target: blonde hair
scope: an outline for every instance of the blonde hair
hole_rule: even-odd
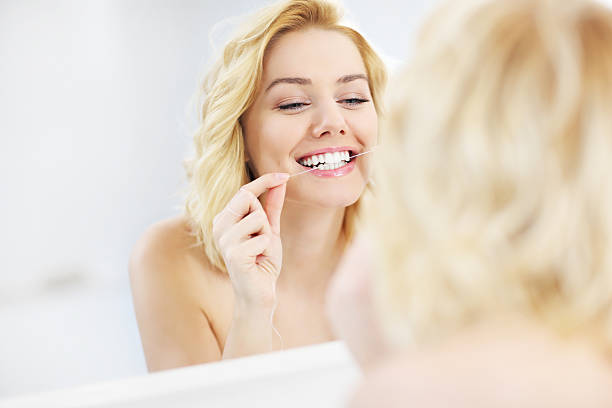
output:
[[[264,55],[271,44],[284,34],[310,27],[317,27],[342,33],[351,39],[358,48],[366,68],[374,105],[380,115],[380,103],[386,78],[385,68],[381,60],[361,35],[353,29],[339,24],[342,13],[338,6],[323,0],[294,0],[271,5],[261,10],[243,25],[243,29],[225,46],[222,56],[205,79],[201,88],[200,125],[194,136],[195,157],[186,162],[189,186],[186,202],[186,212],[198,241],[198,245],[203,245],[206,254],[212,265],[225,272],[225,265],[212,237],[212,221],[242,185],[251,181],[245,161],[245,152],[242,127],[239,119],[253,102],[261,84]],[[346,209],[344,229],[349,239],[352,234],[359,201]]]
[[[380,267],[376,276],[376,296],[384,324],[392,340],[404,345],[438,340],[464,326],[513,312],[540,322],[562,335],[592,334],[608,348],[612,347],[612,12],[591,0],[476,0],[448,3],[424,26],[409,65],[395,80],[382,135],[385,141],[378,158],[377,200],[369,210],[370,229],[377,238],[375,250]]]

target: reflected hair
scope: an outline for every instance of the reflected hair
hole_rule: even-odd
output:
[[[382,132],[385,142],[377,158],[377,199],[367,213],[379,267],[375,280],[376,300],[389,337],[400,345],[438,341],[458,330],[494,317],[517,313],[564,336],[587,334],[612,348],[612,12],[594,1],[570,0],[471,0],[444,4],[423,27],[410,61],[394,81]]]
[[[313,27],[339,32],[351,39],[358,49],[365,65],[374,105],[380,116],[382,93],[387,78],[384,64],[364,38],[355,30],[339,23],[343,13],[339,6],[328,1],[318,0],[295,0],[273,4],[261,10],[252,16],[241,26],[241,30],[227,43],[219,59],[204,79],[199,90],[199,125],[194,137],[195,155],[185,162],[188,180],[188,187],[185,210],[198,244],[202,246],[211,264],[215,267],[227,272],[222,257],[213,240],[212,227],[213,218],[220,212],[242,185],[251,181],[252,177],[245,162],[245,146],[240,118],[252,104],[261,85],[264,56],[273,43],[286,33]],[[353,236],[360,200],[346,208],[343,228],[348,239]]]

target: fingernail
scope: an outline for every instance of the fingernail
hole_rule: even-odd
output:
[[[287,173],[276,173],[276,177],[278,180],[285,181],[289,179],[289,174]]]

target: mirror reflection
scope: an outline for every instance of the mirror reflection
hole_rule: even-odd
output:
[[[359,33],[339,23],[341,13],[333,3],[314,1],[285,3],[266,7],[239,25],[239,34],[231,38],[202,84],[201,123],[194,137],[195,155],[186,163],[189,180],[185,215],[159,222],[147,231],[136,247],[130,266],[136,313],[149,370],[159,370],[334,340],[324,310],[326,287],[348,241],[352,239],[361,198],[367,191],[370,172],[368,152],[377,145],[378,113],[387,73],[381,59]]]
[[[3,250],[0,316],[4,328],[0,341],[0,398],[147,374],[147,344],[172,352],[178,343],[169,337],[156,344],[141,339],[136,317],[140,302],[162,309],[164,305],[142,297],[161,289],[136,285],[144,293],[133,303],[127,264],[144,232],[178,226],[190,193],[206,193],[205,188],[195,189],[185,174],[184,159],[202,159],[193,138],[200,129],[202,106],[192,100],[233,33],[253,25],[251,16],[273,2],[212,2],[187,0],[170,6],[164,2],[76,1],[45,3],[33,0],[0,2],[2,78],[0,133],[6,142],[1,150]],[[302,168],[298,155],[314,154],[341,119],[354,126],[328,146],[363,149],[375,140],[376,105],[369,79],[345,77],[357,74],[370,75],[354,41],[347,35],[327,30],[302,30],[282,37],[266,55],[276,71],[262,69],[259,85],[297,74],[312,81],[310,85],[280,82],[269,89],[257,89],[252,102],[234,101],[223,106],[234,127],[238,122],[235,109],[254,108],[240,113],[248,145],[242,146],[244,168],[236,171],[238,164],[223,162],[223,154],[208,159],[217,160],[208,174],[225,174],[223,192],[215,208],[218,214],[246,181],[277,171],[292,172]],[[283,339],[270,332],[272,349],[287,348],[334,339],[320,307],[327,278],[341,253],[328,232],[316,231],[313,226],[325,224],[339,236],[344,224],[338,210],[361,197],[367,181],[364,167],[355,166],[350,191],[316,190],[320,179],[308,173],[286,182],[284,211],[292,218],[280,219],[281,230],[295,238],[283,243],[284,265],[293,265],[285,283],[280,276],[275,326]],[[191,307],[191,311],[173,321],[159,320],[172,331],[205,329],[201,304],[189,295],[203,287],[211,293],[204,310],[216,319],[207,344],[193,356],[163,357],[152,369],[220,359],[233,319],[234,289],[226,273],[174,283],[192,285],[175,307]],[[374,20],[370,2],[353,0],[344,2],[345,22],[358,31],[387,63],[405,54],[408,39],[421,15],[432,5],[427,1],[389,2],[378,5]],[[218,266],[223,256],[179,248],[198,239],[197,233],[167,234],[159,244],[165,247],[155,255],[176,256],[175,262],[189,264],[186,274],[195,273],[211,258]],[[343,64],[323,69],[312,60],[298,72],[285,72],[304,55],[285,55],[294,43],[326,43],[336,43],[346,58]],[[323,100],[324,110],[298,105]],[[302,53],[325,53],[325,49],[299,48]],[[290,113],[269,106],[282,103]],[[304,261],[310,250],[320,255]],[[149,285],[171,284],[147,279]],[[343,116],[331,115],[334,106]],[[299,224],[303,208],[305,226]],[[186,167],[196,171],[196,161]],[[180,288],[168,286],[166,294]]]

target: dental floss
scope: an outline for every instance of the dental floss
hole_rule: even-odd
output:
[[[274,305],[271,312],[270,319],[270,324],[273,330],[278,337],[280,341],[280,350],[284,349],[283,339],[280,333],[275,326],[273,320],[274,315],[278,302],[276,295],[275,291],[276,292],[275,288],[276,286],[274,282],[273,285],[273,291],[275,296],[275,300]]]
[[[377,146],[374,146],[371,150],[367,151],[351,156],[349,156],[349,159],[363,155],[373,152],[374,150]],[[313,169],[306,170],[289,176],[289,178],[303,174],[316,170],[318,169],[316,168],[311,168]]]

